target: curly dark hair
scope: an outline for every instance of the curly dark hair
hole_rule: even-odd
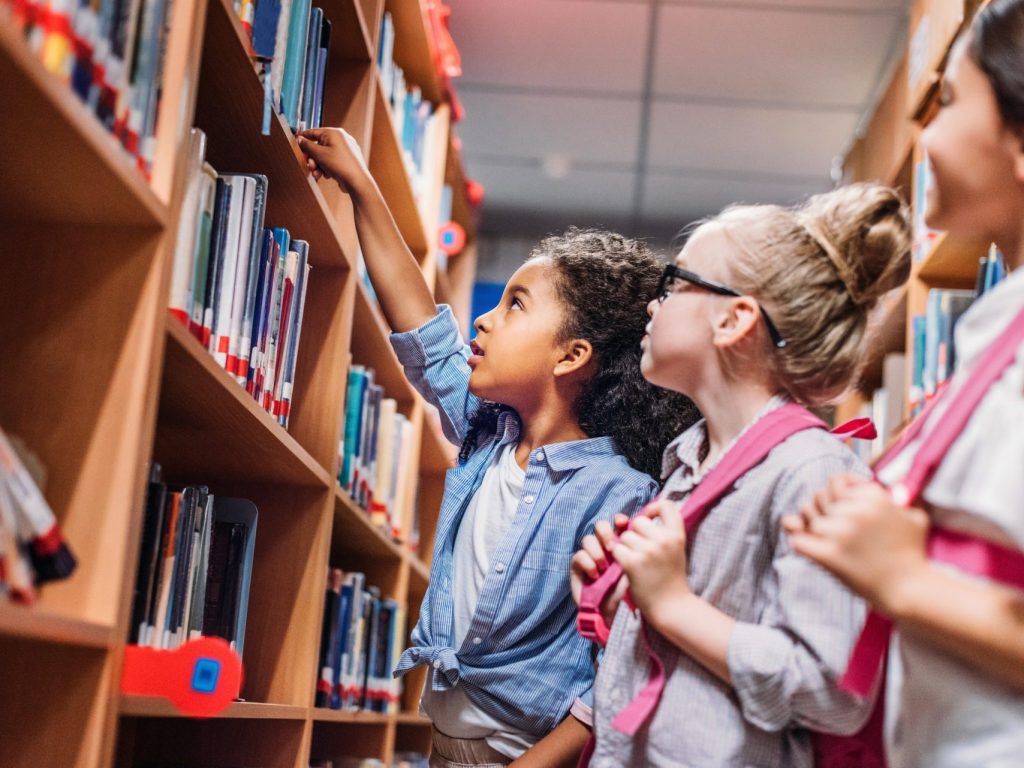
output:
[[[590,341],[598,364],[595,374],[586,382],[573,406],[582,431],[590,437],[610,436],[632,467],[655,477],[660,477],[663,450],[670,441],[700,417],[689,398],[657,387],[644,380],[639,366],[642,353],[640,345],[648,319],[645,306],[654,295],[663,267],[643,242],[605,231],[571,228],[563,234],[544,238],[528,257],[549,259],[556,275],[554,288],[565,309],[559,340],[578,338]],[[480,435],[493,433],[503,406],[486,402],[475,414],[459,457],[465,460]]]

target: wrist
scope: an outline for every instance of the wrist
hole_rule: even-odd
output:
[[[908,616],[921,601],[921,593],[926,590],[934,572],[926,558],[918,561],[892,575],[874,602],[881,611],[895,621],[899,621]]]
[[[664,635],[670,634],[668,629],[684,626],[688,623],[690,617],[699,607],[701,599],[692,592],[684,580],[674,584],[659,594],[644,613],[646,619],[656,631]]]

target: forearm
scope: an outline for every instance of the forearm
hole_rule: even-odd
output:
[[[583,748],[590,736],[590,731],[573,716],[569,715],[551,732],[511,764],[510,768],[571,768],[576,765]]]
[[[998,680],[1024,691],[1024,593],[985,582],[970,579],[929,566],[920,572],[903,580],[882,609],[893,617],[902,633],[937,647]]]
[[[731,676],[728,664],[728,654],[730,639],[736,624],[735,620],[691,592],[681,591],[667,599],[659,602],[657,608],[645,617],[660,634],[727,684],[732,685]]]
[[[405,243],[391,213],[375,183],[368,177],[366,183],[351,191],[356,229],[368,273],[386,319],[393,331],[402,332],[418,328],[435,315],[435,304],[418,264]]]

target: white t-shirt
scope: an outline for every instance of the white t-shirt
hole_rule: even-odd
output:
[[[525,479],[525,472],[517,463],[515,457],[516,445],[511,443],[498,450],[485,473],[481,485],[470,501],[457,533],[454,550],[453,598],[454,602],[454,646],[458,649],[466,639],[492,556],[507,533],[518,507]],[[472,739],[484,738],[492,748],[515,760],[538,740],[534,736],[496,719],[479,709],[468,697],[459,685],[446,692],[433,692],[428,681],[421,700],[421,708],[440,732],[453,738]]]
[[[890,768],[961,768],[972,766],[991,768],[1016,768],[1024,764],[1024,694],[947,654],[907,636],[899,641],[900,674],[889,685],[900,684],[901,690],[889,690],[889,700],[899,700],[899,713],[888,743]],[[990,388],[960,435],[951,447],[923,494],[937,524],[1017,548],[1024,548],[1024,346],[1012,364]],[[964,374],[1024,307],[1024,269],[1019,269],[965,312],[954,332],[959,359],[950,394],[962,383]],[[890,485],[904,477],[919,446],[945,411],[940,403],[921,436],[880,472],[882,481]],[[953,569],[965,578],[977,578]]]

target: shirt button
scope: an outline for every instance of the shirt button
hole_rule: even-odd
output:
[[[478,637],[474,637],[473,640],[473,644],[479,646],[482,642],[482,638]]]
[[[526,495],[523,499],[523,501],[527,504],[531,504],[535,501],[535,497],[532,495]]]
[[[502,563],[498,563],[495,567],[495,571],[499,574],[504,572],[505,570],[505,565]]]
[[[441,660],[437,659],[433,661],[432,665],[434,669],[440,669],[441,665]]]
[[[543,455],[542,452],[538,451],[533,454],[533,460],[537,463],[541,463],[543,459]]]

